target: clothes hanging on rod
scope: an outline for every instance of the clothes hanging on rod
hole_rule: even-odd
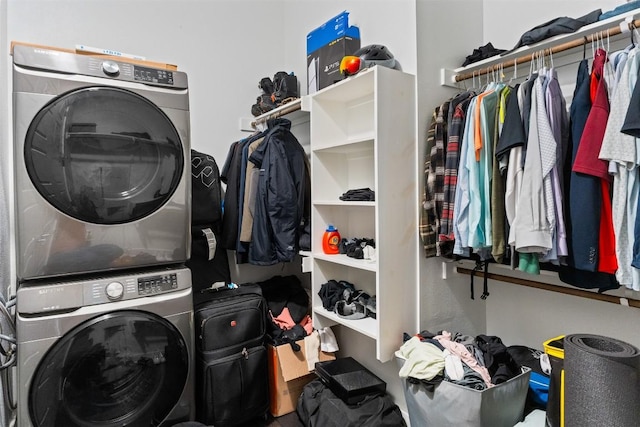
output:
[[[518,259],[518,269],[537,274],[541,262],[560,273],[561,280],[576,286],[604,290],[616,288],[621,284],[640,291],[639,271],[633,262],[640,261],[640,243],[635,238],[637,225],[639,153],[635,138],[620,133],[633,90],[639,67],[635,47],[612,53],[608,62],[604,40],[599,40],[590,74],[586,58],[580,63],[574,97],[569,112],[554,69],[539,65],[522,84],[511,87],[495,79],[478,92],[466,91],[442,103],[433,113],[425,157],[425,185],[421,223],[421,234],[426,256],[465,257],[475,254],[484,260]],[[501,251],[500,233],[505,233],[508,245]],[[608,123],[610,106],[615,118]],[[437,185],[440,181],[443,187],[440,194]]]
[[[231,144],[220,178],[227,184],[224,201],[223,232],[219,244],[226,249],[235,251],[237,264],[271,265],[282,262],[291,262],[300,249],[300,240],[310,219],[310,177],[308,160],[303,148],[290,130],[291,122],[283,118],[267,120],[267,129]]]
[[[633,262],[634,256],[634,241],[640,186],[638,174],[638,165],[640,161],[637,157],[636,144],[636,138],[621,131],[631,102],[631,94],[635,88],[640,64],[640,56],[639,51],[635,46],[621,53],[627,57],[617,61],[618,68],[622,67],[622,71],[615,70],[616,79],[612,80],[614,87],[611,93],[611,107],[598,158],[609,162],[609,172],[613,179],[612,194],[612,221],[614,225],[615,247],[615,253],[618,263],[616,275],[619,282],[629,288],[640,291],[640,271]]]

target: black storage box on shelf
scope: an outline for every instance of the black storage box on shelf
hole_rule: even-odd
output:
[[[350,356],[330,361],[320,362],[316,362],[315,367],[315,371],[324,384],[326,384],[330,390],[347,404],[355,404],[363,400],[366,396],[375,395],[383,395],[386,391],[386,383]]]

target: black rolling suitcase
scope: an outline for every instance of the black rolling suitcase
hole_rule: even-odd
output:
[[[232,427],[260,417],[265,420],[269,407],[266,337],[266,303],[258,284],[244,284],[235,289],[226,289],[210,292],[208,300],[197,305],[194,311],[196,339],[196,418],[200,422],[217,427]]]

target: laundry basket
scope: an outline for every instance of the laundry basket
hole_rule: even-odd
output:
[[[455,426],[460,427],[512,427],[522,420],[529,385],[530,369],[523,366],[522,373],[505,382],[481,391],[449,382],[444,380],[431,391],[427,391],[423,384],[414,384],[402,379],[408,414],[411,426],[430,427]],[[406,359],[396,356],[396,360],[400,369],[404,364]]]

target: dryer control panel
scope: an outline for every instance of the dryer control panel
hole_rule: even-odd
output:
[[[172,85],[174,84],[172,71],[137,66],[133,66],[134,74],[134,80],[153,83],[157,83],[167,85]]]
[[[176,89],[188,89],[188,81],[186,73],[180,71],[159,67],[140,65],[128,62],[123,58],[119,60],[80,54],[43,47],[29,46],[17,44],[13,48],[13,61],[15,65],[35,69],[105,78],[113,80],[127,81]]]

